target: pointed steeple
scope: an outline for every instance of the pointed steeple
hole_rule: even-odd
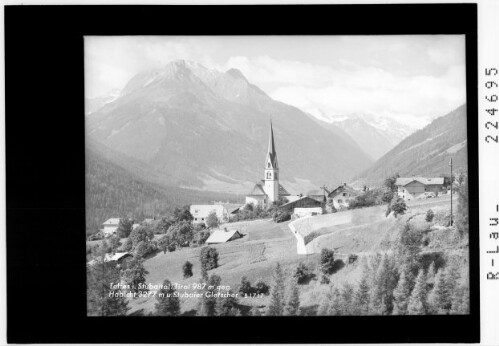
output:
[[[276,169],[278,168],[277,163],[277,156],[275,148],[273,130],[272,126],[272,122],[270,120],[270,129],[269,138],[268,149],[267,158],[266,162],[267,166],[266,168],[272,168]],[[272,167],[268,167],[268,165],[269,161]]]

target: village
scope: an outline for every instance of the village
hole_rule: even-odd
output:
[[[453,232],[452,203],[457,201],[452,189],[458,189],[463,180],[463,176],[455,177],[453,182],[444,174],[440,177],[405,176],[393,175],[387,178],[382,186],[357,186],[347,183],[331,188],[324,186],[305,194],[291,195],[279,181],[279,167],[272,125],[271,123],[263,177],[245,197],[245,204],[215,202],[211,204],[194,204],[175,209],[174,216],[159,218],[147,218],[142,221],[113,217],[103,222],[101,231],[89,237],[87,244],[87,266],[90,272],[101,264],[119,270],[122,282],[133,282],[132,287],[123,291],[136,291],[131,295],[123,295],[130,315],[152,314],[165,294],[179,300],[174,305],[182,306],[183,314],[200,314],[198,304],[205,304],[203,299],[219,299],[218,304],[229,304],[228,313],[248,315],[273,314],[268,306],[274,298],[269,286],[276,276],[268,271],[283,264],[285,272],[299,278],[301,307],[300,314],[319,314],[320,307],[315,302],[332,280],[343,282],[344,288],[357,284],[367,263],[381,254],[393,253],[392,247],[400,241],[400,233],[405,223],[411,227],[423,227],[419,232],[434,234]],[[226,288],[226,296],[217,296],[208,287],[219,287],[221,278]],[[443,266],[442,253],[431,253],[433,265]],[[425,240],[423,244],[432,248],[432,240]],[[467,258],[459,255],[457,263]],[[435,270],[425,263],[425,270]],[[162,290],[148,290],[159,285]],[[256,281],[256,288],[252,287],[250,281]],[[180,308],[176,308],[174,314],[180,314]],[[236,299],[242,297],[244,304]],[[440,240],[434,244],[442,246]],[[216,313],[212,309],[208,316]]]

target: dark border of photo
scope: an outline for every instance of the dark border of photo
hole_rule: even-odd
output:
[[[477,343],[480,339],[478,204],[478,173],[477,4],[330,5],[106,6],[5,6],[6,167],[7,245],[7,329],[8,343],[370,343]],[[466,35],[466,56],[468,155],[470,222],[470,315],[437,316],[295,317],[87,317],[86,292],[85,239],[84,39],[85,35],[423,35],[427,34]]]

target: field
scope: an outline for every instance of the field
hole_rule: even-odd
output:
[[[331,277],[332,284],[352,283],[356,284],[361,276],[360,264],[368,256],[377,252],[383,252],[388,250],[391,242],[395,239],[402,223],[407,221],[425,227],[424,214],[430,208],[438,215],[447,213],[450,200],[446,195],[434,200],[409,202],[407,214],[398,218],[384,216],[384,207],[375,207],[343,212],[310,218],[313,228],[325,233],[312,241],[308,246],[313,247],[315,253],[308,255],[297,255],[296,250],[296,239],[288,227],[289,222],[277,224],[270,220],[259,220],[225,224],[221,226],[228,229],[237,229],[243,234],[243,238],[224,244],[210,245],[219,251],[219,267],[209,271],[209,275],[216,274],[222,278],[222,285],[229,286],[236,292],[242,276],[246,276],[253,285],[260,278],[270,286],[272,279],[272,271],[278,261],[288,274],[302,261],[308,264],[316,275],[309,283],[300,286],[300,295],[301,305],[304,310],[314,311],[328,286],[319,284],[319,252],[322,247],[335,249],[336,257],[344,260],[345,266]],[[201,248],[184,248],[174,252],[160,253],[145,261],[144,266],[148,270],[147,283],[160,284],[166,279],[184,285],[201,282],[199,255]],[[156,301],[154,297],[130,299],[131,314],[152,312]],[[194,314],[199,299],[193,298],[181,298],[182,313],[186,315]],[[240,298],[239,303],[248,307],[268,305],[269,296],[262,298]],[[183,279],[182,266],[187,261],[193,262],[193,276],[187,279]],[[349,264],[346,259],[348,254],[356,254],[360,256],[356,263]],[[194,293],[192,289],[179,292]]]

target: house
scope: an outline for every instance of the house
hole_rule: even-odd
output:
[[[103,223],[103,229],[101,230],[104,234],[105,236],[109,236],[115,233],[118,227],[119,227],[120,219],[121,218],[111,218],[109,219]]]
[[[309,208],[295,208],[293,214],[298,217],[314,216],[323,214],[323,210],[322,207],[313,207]]]
[[[262,207],[269,207],[272,203],[277,201],[282,197],[289,196],[289,194],[283,186],[279,182],[279,171],[274,139],[272,123],[270,125],[270,130],[269,139],[264,171],[264,179],[256,183],[250,193],[246,195],[245,202],[247,204],[259,205]]]
[[[412,177],[408,178],[404,177],[405,178],[397,178],[395,184],[397,187],[397,195],[405,200],[411,200],[417,198],[422,195],[429,192],[433,192],[437,196],[440,194],[445,193],[444,182],[444,177],[431,178],[417,177]]]
[[[358,196],[362,194],[362,192],[353,188],[345,183],[339,186],[330,192],[329,192],[327,196],[329,201],[331,201],[335,209],[343,209],[348,208],[351,200]]]
[[[195,224],[206,223],[206,219],[210,213],[215,212],[216,215],[220,223],[227,221],[229,217],[229,214],[226,208],[222,205],[190,205],[190,212],[193,217],[193,223]]]
[[[325,202],[326,200],[326,193],[328,193],[327,190],[311,190],[306,193],[306,196],[317,200],[321,202]]]
[[[284,204],[279,207],[281,209],[290,211],[294,213],[296,208],[302,209],[305,208],[322,208],[323,203],[315,199],[308,196],[303,196],[295,200]]]
[[[121,253],[110,254],[106,254],[103,261],[107,263],[116,262],[116,264],[121,266],[122,265],[127,262],[134,257],[133,256],[132,254],[128,252],[119,252]],[[91,266],[99,262],[95,259],[94,259],[90,261],[89,260],[88,265]]]
[[[226,243],[226,242],[241,238],[243,236],[236,230],[229,231],[223,230],[215,230],[206,241],[205,243],[207,244],[211,244]]]

